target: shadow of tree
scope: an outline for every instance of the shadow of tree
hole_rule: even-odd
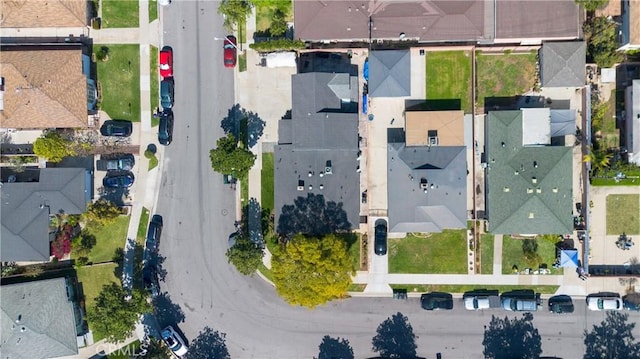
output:
[[[317,359],[332,359],[336,358],[345,359],[353,359],[354,357],[353,349],[352,349],[348,340],[343,338],[333,338],[328,335],[325,335],[319,347],[319,353]]]
[[[378,326],[376,335],[372,340],[372,350],[379,353],[381,358],[417,358],[416,354],[417,346],[415,342],[416,338],[411,325],[408,321],[408,318],[399,312],[386,319]]]
[[[139,243],[135,243],[133,248],[132,267],[132,277],[131,279],[133,288],[142,289],[142,275],[143,265],[142,258],[144,249]],[[118,279],[122,280],[125,263],[125,253],[123,248],[116,248],[113,255],[112,260],[117,265],[114,269],[114,274]]]
[[[482,343],[484,347],[483,353],[486,359],[504,359],[513,358],[530,359],[539,358],[542,352],[541,343],[541,337],[532,322],[534,316],[530,313],[524,313],[521,319],[516,318],[510,319],[506,317],[502,319],[493,315],[488,327],[485,327],[484,338]]]
[[[213,358],[220,359],[230,359],[230,355],[226,346],[226,334],[215,331],[208,327],[205,327],[189,345],[189,350],[186,356],[187,359],[209,359]]]
[[[264,246],[264,236],[269,228],[269,218],[270,214],[268,209],[262,209],[260,203],[254,198],[250,198],[247,204],[243,208],[242,226],[240,228],[243,234],[257,245]]]
[[[583,359],[610,358],[640,358],[640,342],[636,342],[632,333],[636,325],[634,322],[628,323],[628,314],[614,311],[608,311],[604,320],[598,325],[594,325],[590,332],[584,331],[584,342],[586,349]]]
[[[294,205],[286,205],[282,207],[281,213],[278,221],[277,228],[278,233],[289,237],[295,234],[300,233],[318,236],[322,236],[331,233],[338,233],[350,231],[351,223],[348,221],[347,214],[342,207],[342,203],[329,202],[325,202],[324,196],[309,193],[306,197],[299,197],[294,200]]]
[[[154,297],[152,302],[154,307],[154,313],[157,321],[160,328],[164,328],[168,325],[171,325],[175,327],[176,324],[185,321],[185,315],[183,311],[179,305],[172,302],[170,296],[166,291]]]
[[[221,126],[226,135],[230,133],[237,139],[242,140],[246,143],[248,148],[250,148],[257,144],[258,139],[262,136],[266,122],[263,120],[255,113],[242,108],[239,104],[234,104],[228,111],[227,117],[223,118],[221,122]]]

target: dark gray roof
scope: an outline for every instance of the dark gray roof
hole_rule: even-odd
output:
[[[65,278],[58,278],[0,286],[0,340],[3,358],[29,359],[46,358],[51,358],[74,355],[78,354],[76,324],[72,302],[68,298],[67,286]]]
[[[496,15],[496,39],[577,39],[582,37],[582,9],[572,0],[546,0],[542,2],[537,0],[494,0]]]
[[[295,74],[292,80],[293,103],[292,108],[292,118],[280,120],[280,142],[274,148],[275,186],[275,207],[276,223],[278,223],[284,206],[294,205],[299,198],[307,199],[309,194],[322,196],[325,203],[333,202],[345,212],[349,223],[349,228],[356,228],[359,224],[359,173],[357,173],[358,139],[357,90],[357,78],[344,74],[315,73]],[[325,171],[329,160],[332,174]],[[299,181],[305,182],[299,191]]]
[[[82,168],[40,168],[39,182],[23,182],[3,183],[1,191],[2,201],[2,215],[1,220],[2,226],[1,261],[43,261],[48,260],[50,255],[48,229],[48,222],[49,213],[54,214],[58,213],[79,214],[84,212],[90,199],[90,173]]]
[[[467,185],[466,146],[416,146],[406,147],[404,143],[389,143],[387,159],[388,171],[388,198],[389,232],[440,232],[444,229],[466,228],[467,212]],[[421,183],[426,181],[426,191],[421,187]]]
[[[410,96],[411,88],[411,81],[410,50],[387,50],[385,51],[372,51],[368,59],[370,72],[369,79],[369,95],[372,97],[397,97]]]
[[[540,60],[542,69],[541,74],[541,83],[543,87],[579,87],[584,86],[585,81],[586,47],[585,42],[545,42],[540,51]]]
[[[572,148],[561,146],[523,146],[523,118],[522,111],[491,111],[487,118],[487,135],[486,142],[488,167],[486,177],[488,187],[487,202],[487,211],[490,232],[501,234],[562,234],[571,233],[573,229],[572,208],[573,199],[572,190]]]

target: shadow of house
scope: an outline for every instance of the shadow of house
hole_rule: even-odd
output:
[[[336,73],[346,73],[352,76],[358,76],[357,66],[350,63],[348,54],[344,53],[321,52],[305,52],[300,54],[298,67],[298,71],[300,74],[313,72]]]
[[[279,143],[274,147],[275,221],[279,233],[289,233],[300,230],[322,231],[333,228],[344,230],[353,229],[359,222],[359,194],[352,189],[359,187],[358,140],[358,125],[357,100],[358,96],[357,77],[344,73],[316,73],[294,74],[292,86],[293,99],[291,119],[281,119],[279,123]],[[306,224],[306,219],[295,219],[296,214],[306,216],[309,205],[323,211],[325,221],[340,220],[336,223]]]

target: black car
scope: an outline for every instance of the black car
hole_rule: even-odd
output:
[[[131,186],[134,182],[134,176],[132,172],[128,171],[109,171],[103,180],[103,186],[107,188],[127,188]]]
[[[145,246],[147,250],[156,251],[159,243],[163,225],[163,221],[162,216],[156,214],[152,216],[152,217],[148,227],[146,242]]]
[[[100,129],[101,134],[104,136],[129,137],[132,133],[132,124],[130,121],[122,120],[109,120],[104,122]]]
[[[159,285],[158,276],[156,270],[152,266],[146,265],[143,270],[143,285],[146,291],[150,293],[152,297],[156,297],[159,293]]]
[[[426,293],[421,295],[421,305],[423,309],[428,310],[451,310],[453,307],[453,299],[451,294],[442,292],[432,292],[430,293]]]
[[[560,314],[565,313],[574,313],[574,306],[571,297],[567,295],[557,295],[552,297],[548,300],[549,310],[551,312]]]
[[[376,255],[387,255],[387,221],[383,219],[378,219],[375,223],[374,250]]]
[[[165,145],[169,145],[172,141],[172,136],[174,120],[173,112],[171,110],[165,109],[161,114],[159,122],[158,136],[158,140],[160,144]]]
[[[623,303],[623,308],[627,310],[636,311],[640,311],[640,293],[631,293],[633,294],[629,294],[622,297]]]

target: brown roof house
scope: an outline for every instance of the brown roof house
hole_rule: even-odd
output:
[[[90,124],[88,113],[95,110],[97,95],[95,82],[89,78],[90,58],[83,54],[81,45],[76,44],[50,46],[2,46],[0,60],[0,71],[2,91],[0,106],[0,128],[27,129],[68,128],[87,128]]]
[[[89,6],[87,0],[0,0],[0,28],[5,29],[48,28],[87,28],[89,17]],[[7,36],[6,31],[4,36]]]
[[[636,0],[622,0],[621,29],[621,45],[620,50],[627,50],[640,49],[640,2]]]

